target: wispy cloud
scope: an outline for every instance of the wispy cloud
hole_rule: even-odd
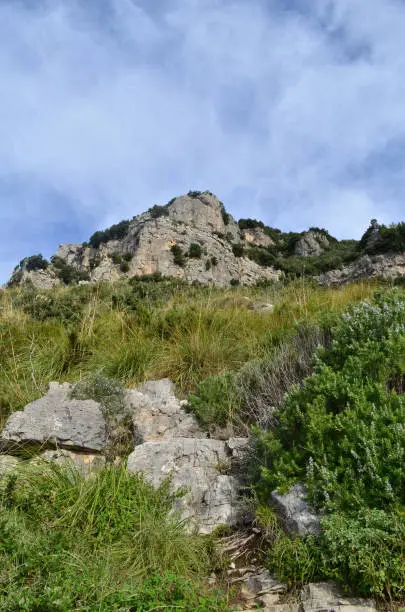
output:
[[[309,3],[302,0],[95,0],[84,3],[66,0],[33,3],[4,0],[0,3],[0,276],[3,280],[14,262],[33,251],[53,252],[60,241],[83,241],[95,228],[134,214],[192,188],[208,188],[218,193],[234,216],[255,216],[283,229],[299,229],[320,224],[343,238],[359,236],[372,216],[387,222],[405,217],[405,181],[402,163],[405,134],[405,83],[403,79],[405,58],[405,7],[399,0],[319,0]]]

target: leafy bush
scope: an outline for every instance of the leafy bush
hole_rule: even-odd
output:
[[[186,263],[185,255],[184,255],[183,251],[179,245],[175,244],[171,246],[171,252],[173,253],[174,259],[174,263],[180,267],[184,267]]]
[[[281,407],[274,413],[275,423],[273,430],[257,432],[257,451],[261,461],[261,481],[258,489],[264,492],[280,487],[285,489],[298,480],[306,485],[311,502],[326,513],[324,541],[318,543],[328,556],[328,564],[333,550],[336,565],[335,574],[361,588],[363,592],[381,593],[384,589],[398,595],[403,584],[403,566],[400,561],[405,545],[405,520],[403,514],[405,499],[403,464],[405,455],[405,438],[403,434],[405,415],[405,299],[393,292],[376,295],[373,303],[364,302],[343,316],[333,331],[331,347],[319,351],[314,374],[305,380],[301,388],[293,388],[286,397]],[[389,551],[395,537],[400,542],[393,557]],[[365,515],[369,517],[368,527],[364,528]]]
[[[237,408],[238,400],[237,400],[235,380],[234,375],[230,373],[226,373],[221,375],[210,377],[198,385],[196,394],[190,395],[188,401],[189,408],[199,419],[203,425],[207,426],[213,424],[223,426],[234,421],[234,413]]]
[[[271,250],[264,247],[250,247],[247,251],[247,257],[255,262],[259,265],[265,267],[269,267],[273,266],[276,262],[276,258]]]
[[[219,262],[218,263],[218,259],[214,256],[212,257],[211,258],[211,263],[213,267],[217,266]]]
[[[229,225],[231,219],[231,215],[227,212],[224,204],[221,201],[219,202],[220,206],[221,214],[223,222],[225,226]]]
[[[153,219],[156,219],[164,216],[165,217],[169,216],[169,211],[167,207],[168,206],[156,205],[152,206],[148,211]],[[172,203],[172,201],[168,203]]]
[[[263,222],[259,221],[250,218],[244,219],[243,218],[238,221],[239,228],[242,230],[247,229],[254,229],[258,227],[260,228],[264,228],[265,227]]]
[[[196,243],[192,243],[189,248],[189,257],[192,258],[196,258],[200,259],[202,254],[202,250],[200,244]]]
[[[90,281],[90,276],[88,272],[80,270],[74,267],[69,265],[63,258],[56,256],[51,257],[51,262],[54,268],[59,279],[66,285],[77,283],[80,281]]]
[[[207,259],[205,263],[205,267],[206,271],[209,271],[211,269],[212,265],[211,260],[209,259]]]
[[[245,252],[243,245],[239,243],[232,245],[232,251],[235,257],[243,257]]]
[[[111,240],[119,240],[124,238],[128,234],[130,227],[130,220],[124,220],[116,224],[112,225],[111,227],[103,231],[97,231],[90,237],[89,242],[90,246],[94,248],[98,248],[102,243],[106,243]]]
[[[19,265],[20,269],[25,268],[28,272],[38,270],[45,270],[49,266],[49,262],[43,258],[42,254],[36,254],[21,260]]]
[[[126,261],[122,261],[120,265],[120,271],[123,273],[127,273],[129,271],[130,267],[128,262]]]
[[[117,252],[113,252],[111,255],[111,259],[112,261],[115,265],[119,265],[122,261],[122,257],[120,253]]]
[[[190,190],[187,195],[192,198],[199,198],[199,196],[201,196],[203,192],[195,190]]]
[[[122,255],[122,259],[127,262],[128,262],[132,261],[133,257],[133,253],[127,252]]]

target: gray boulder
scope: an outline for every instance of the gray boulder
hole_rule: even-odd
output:
[[[177,509],[185,519],[190,519],[191,528],[197,528],[200,533],[210,533],[219,525],[236,525],[240,519],[239,482],[237,475],[232,473],[233,451],[224,441],[209,439],[180,438],[170,440],[150,441],[136,447],[134,452],[128,458],[127,469],[132,473],[141,473],[157,488],[165,478],[171,477],[171,484],[174,491],[186,488],[187,494],[179,500]]]
[[[103,469],[106,464],[106,460],[104,456],[95,454],[89,454],[77,453],[66,450],[57,449],[55,450],[48,450],[40,455],[40,460],[55,463],[62,466],[71,467],[79,471],[86,477]]]
[[[9,418],[0,436],[0,448],[12,448],[26,445],[51,446],[72,450],[91,451],[102,451],[106,445],[107,439],[106,424],[100,404],[92,400],[78,400],[69,398],[69,393],[71,388],[69,384],[60,385],[56,383],[51,383],[47,395],[27,405],[24,410],[13,413]]]
[[[203,438],[207,435],[201,430],[195,417],[185,412],[180,401],[174,396],[174,386],[168,378],[156,381],[149,381],[139,388],[127,390],[125,402],[127,410],[132,416],[137,442],[141,443],[151,440],[158,440],[164,438]]]
[[[271,493],[271,503],[279,515],[287,531],[300,535],[318,535],[320,532],[320,518],[310,507],[306,500],[306,490],[304,486],[300,484],[295,484],[286,494],[282,495],[275,491]]]
[[[342,612],[372,612],[376,610],[376,606],[374,601],[351,597],[343,593],[335,583],[331,582],[322,582],[320,583],[312,583],[307,585],[302,589],[300,597],[301,601],[301,608],[302,612],[321,612],[338,610]]]

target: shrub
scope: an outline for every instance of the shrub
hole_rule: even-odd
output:
[[[227,212],[223,202],[219,201],[220,206],[221,214],[224,225],[229,225],[231,219],[231,215]]]
[[[211,263],[213,267],[217,266],[219,262],[218,261],[217,257],[213,256],[212,258],[211,256]]]
[[[240,282],[240,280],[235,278],[232,278],[230,282],[230,285],[234,287],[237,286],[239,286]]]
[[[165,217],[169,216],[169,211],[167,207],[168,206],[157,205],[152,206],[148,211],[151,215],[152,218],[155,219],[165,216]],[[172,201],[168,203],[172,203]]]
[[[90,246],[94,248],[98,248],[102,243],[106,243],[111,240],[119,240],[124,238],[128,234],[130,227],[130,220],[123,220],[117,224],[113,225],[109,228],[103,231],[97,231],[90,237],[89,242]]]
[[[211,260],[209,259],[207,259],[205,263],[205,267],[206,271],[209,271],[211,269],[212,265]]]
[[[36,254],[38,255],[33,255],[22,260],[19,265],[20,269],[25,268],[27,271],[44,270],[49,266],[49,262],[43,258],[42,254]]]
[[[127,273],[129,271],[130,267],[128,262],[126,261],[122,261],[120,265],[120,271],[123,273]]]
[[[190,190],[187,195],[192,198],[200,198],[198,197],[202,195],[202,191]]]
[[[196,394],[190,395],[188,401],[188,407],[198,418],[202,424],[206,427],[213,424],[224,426],[228,423],[233,422],[235,411],[237,411],[238,399],[236,393],[235,376],[229,372],[221,375],[210,377],[198,385]]]
[[[254,229],[258,227],[260,228],[264,228],[264,223],[255,219],[248,218],[246,219],[240,219],[238,222],[239,227],[241,230],[248,229]]]
[[[129,252],[127,252],[122,255],[122,259],[127,262],[128,262],[132,261],[133,257],[133,254]]]
[[[116,265],[118,265],[122,262],[122,258],[121,254],[117,253],[118,252],[114,252],[111,254],[111,258],[112,262]]]
[[[245,252],[244,248],[242,244],[238,243],[239,244],[233,244],[232,247],[232,251],[235,257],[243,257]]]
[[[265,267],[270,267],[274,265],[276,261],[275,257],[271,251],[263,247],[250,247],[247,252],[247,257],[255,262],[259,265]]]
[[[196,243],[192,243],[189,248],[189,257],[192,258],[196,258],[200,259],[202,254],[202,250],[200,244]]]
[[[174,259],[174,263],[180,267],[184,267],[186,263],[185,255],[184,255],[183,251],[179,245],[175,244],[171,246],[171,252],[173,253]]]

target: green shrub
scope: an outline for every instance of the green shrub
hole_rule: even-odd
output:
[[[271,267],[276,263],[276,259],[272,251],[263,247],[250,247],[247,251],[247,257],[255,262],[259,265],[265,267]]]
[[[122,259],[127,262],[128,262],[132,261],[133,257],[133,253],[127,252],[122,255]]]
[[[230,285],[233,287],[239,286],[240,284],[240,280],[235,278],[232,278],[230,281]]]
[[[36,254],[38,255],[33,255],[22,260],[19,265],[20,269],[25,268],[28,272],[38,270],[45,270],[49,266],[49,262],[43,258],[42,254]]]
[[[223,222],[225,226],[229,225],[231,219],[231,215],[227,212],[223,202],[219,201],[220,206],[221,214]]]
[[[190,395],[188,401],[188,407],[198,418],[202,424],[206,427],[213,424],[224,426],[228,423],[233,422],[235,414],[238,409],[238,399],[236,391],[235,378],[233,374],[226,373],[221,375],[210,377],[198,385],[196,394]]]
[[[156,205],[152,206],[148,211],[153,219],[156,219],[164,216],[165,217],[169,216],[169,211],[167,207],[168,206]],[[170,204],[169,205],[173,202],[172,201],[168,203]]]
[[[206,271],[209,271],[211,269],[212,265],[211,260],[209,259],[207,259],[205,263],[205,267]]]
[[[127,273],[129,271],[130,267],[128,262],[126,261],[122,261],[120,265],[120,271],[123,273]]]
[[[213,267],[217,266],[219,262],[218,263],[218,259],[214,256],[212,257],[211,258],[211,263]]]
[[[98,248],[102,243],[106,243],[111,240],[119,240],[124,238],[128,234],[130,227],[130,220],[123,220],[117,224],[113,225],[109,228],[103,231],[97,231],[90,237],[89,242],[90,246],[94,248]]]
[[[196,258],[200,259],[202,254],[202,250],[200,244],[196,243],[192,243],[189,248],[189,257],[192,258]]]
[[[232,245],[232,251],[235,257],[243,257],[245,253],[245,250],[242,244],[238,243]]]
[[[186,263],[186,259],[184,254],[183,251],[179,245],[175,244],[171,246],[171,252],[173,253],[174,259],[174,263],[180,267],[184,267]]]
[[[122,257],[120,253],[114,252],[111,254],[111,258],[112,262],[116,265],[119,265],[122,261]]]
[[[187,195],[192,198],[200,198],[198,197],[202,195],[202,192],[200,191],[194,190],[190,190]]]
[[[77,283],[80,281],[90,281],[90,276],[88,272],[80,270],[70,265],[62,258],[54,255],[51,259],[51,262],[54,268],[59,279],[66,285]]]
[[[264,228],[264,223],[255,219],[248,218],[246,219],[240,219],[238,222],[239,227],[241,230],[248,229],[254,229],[258,227],[260,228]]]

